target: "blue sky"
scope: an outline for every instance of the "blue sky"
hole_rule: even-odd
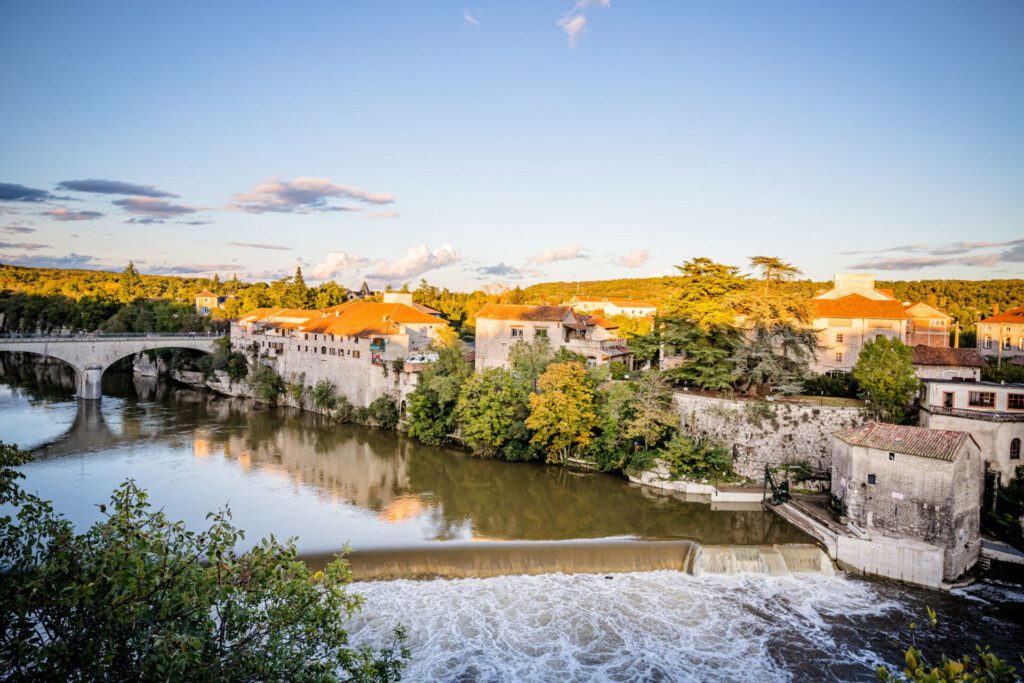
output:
[[[0,3],[0,93],[0,262],[118,268],[133,258],[144,272],[277,277],[301,263],[308,279],[334,278],[348,285],[427,280],[456,288],[553,280],[649,276],[701,255],[738,265],[754,254],[782,255],[817,280],[845,270],[870,270],[887,279],[1022,277],[1024,265],[1024,2],[701,3],[600,0],[528,2],[6,2]]]

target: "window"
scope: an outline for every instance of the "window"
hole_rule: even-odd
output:
[[[1015,438],[1011,440],[1010,447],[1010,453],[1009,458],[1012,460],[1019,460],[1021,457],[1021,438]]]
[[[1024,350],[1024,336],[1021,336],[1019,340],[1018,346],[1018,350]]]
[[[931,319],[929,322],[930,327],[935,328],[940,328],[945,327],[945,321],[941,319]]]
[[[989,349],[993,348],[992,347],[992,341],[991,336],[987,335],[986,334],[984,341],[984,348]]]
[[[891,452],[887,455],[889,455],[889,459],[890,461],[894,461],[895,459],[895,453],[893,452]]]
[[[841,352],[836,352],[834,355],[835,363],[842,363],[843,361],[843,353]]]
[[[943,400],[942,404],[944,408],[950,408],[950,409],[954,407],[954,398],[955,394],[952,392],[943,392]]]
[[[1008,335],[1004,340],[1004,344],[1003,349],[1007,350],[1011,349],[1012,346],[1011,339]]]
[[[535,337],[546,339],[548,338],[548,330],[545,328],[535,328]]]
[[[985,407],[990,408],[994,407],[995,401],[995,392],[979,392],[973,391],[969,393],[969,405],[976,407]]]
[[[304,340],[308,340],[308,333],[304,333]]]
[[[360,351],[356,350],[357,351],[353,351],[352,354],[353,358],[358,359],[360,356]]]
[[[327,355],[327,348],[326,346],[322,346],[321,349],[321,354]]]
[[[880,334],[876,334],[875,336],[875,340],[877,340],[881,339],[886,335]]]
[[[836,333],[835,337],[835,341],[838,343],[843,343],[844,339],[844,334],[842,333]]]
[[[513,339],[523,338],[524,334],[523,328],[517,328],[515,327],[511,329],[511,335]]]
[[[867,477],[867,483],[870,485],[876,485],[876,475],[874,474],[868,474]]]
[[[1007,397],[1007,408],[1011,410],[1024,410],[1024,394],[1016,393],[1010,393]]]

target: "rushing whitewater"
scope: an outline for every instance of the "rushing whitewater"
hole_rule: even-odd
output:
[[[695,576],[667,571],[616,575],[550,575],[454,580],[369,582],[353,587],[366,596],[366,606],[350,633],[358,643],[380,635],[399,622],[408,627],[413,655],[408,680],[483,681],[557,680],[562,681],[708,680],[769,681],[824,679],[873,680],[873,666],[884,659],[885,634],[855,627],[874,620],[899,625],[916,616],[867,581],[811,574],[775,577],[751,574]]]

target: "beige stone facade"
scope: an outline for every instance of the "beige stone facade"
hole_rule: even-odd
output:
[[[1024,384],[1001,384],[989,382],[975,382],[924,380],[920,396],[919,425],[928,427],[969,432],[978,444],[982,455],[992,468],[998,470],[1004,483],[1015,477],[1016,466],[1024,465],[1020,446],[1024,440]]]
[[[538,338],[546,339],[554,351],[563,348],[584,355],[589,365],[602,365],[618,359],[630,366],[632,357],[623,338],[616,337],[617,325],[603,318],[579,314],[567,306],[526,306],[506,304],[487,304],[476,315],[475,366],[477,370],[506,366],[510,349],[516,342],[523,341],[529,343]]]
[[[977,338],[977,350],[984,355],[1007,358],[1024,357],[1024,306],[988,317],[980,321],[976,324]]]
[[[924,302],[915,302],[905,307],[908,317],[906,344],[910,346],[922,345],[930,347],[945,348],[950,347],[950,336],[953,320],[952,316]]]
[[[231,324],[231,339],[234,347],[248,353],[255,348],[263,362],[273,367],[288,382],[302,382],[311,387],[323,379],[331,382],[337,391],[358,407],[366,406],[378,397],[386,395],[400,402],[416,387],[416,371],[425,367],[425,363],[405,364],[408,357],[421,358],[446,322],[403,303],[351,302],[323,310],[283,309],[261,309],[241,317]]]
[[[978,445],[970,435],[962,432],[871,423],[864,426],[837,432],[832,443],[832,493],[846,504],[850,520],[862,528],[882,530],[926,542],[944,549],[943,578],[948,581],[960,577],[976,563],[980,550],[980,513],[984,483],[984,462]]]
[[[615,298],[584,296],[577,296],[562,304],[582,313],[599,313],[608,317],[612,317],[621,315],[631,317],[654,317],[657,313],[657,306],[649,301]]]
[[[813,326],[817,332],[820,349],[810,369],[815,373],[848,372],[852,370],[865,343],[882,336],[902,340],[906,339],[909,318],[903,306],[890,291],[874,289],[875,277],[869,274],[836,274],[833,288],[812,298]]]

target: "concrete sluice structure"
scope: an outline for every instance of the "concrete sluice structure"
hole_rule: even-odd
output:
[[[796,573],[835,574],[831,560],[820,548],[812,544],[764,545],[703,545],[690,541],[644,541],[618,539],[589,541],[495,542],[447,543],[409,548],[354,551],[348,557],[354,581],[407,579],[464,578],[488,578],[502,576],[552,574],[605,574],[662,571],[678,571],[693,575],[750,573],[776,576]],[[321,566],[333,558],[332,554],[304,558],[311,564]]]

